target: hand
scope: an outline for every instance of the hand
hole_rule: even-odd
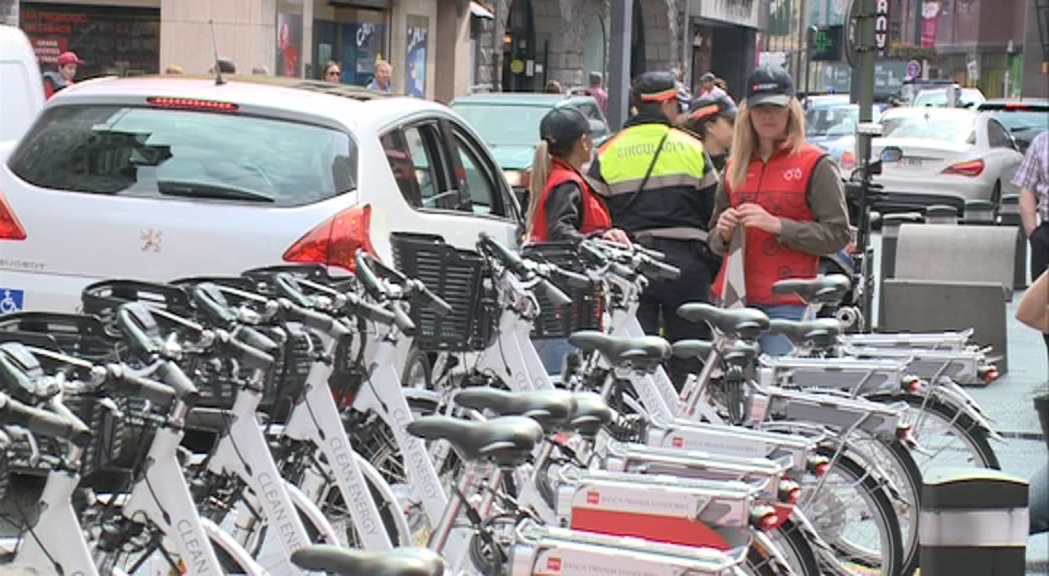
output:
[[[780,219],[770,214],[761,205],[750,203],[744,203],[738,209],[741,223],[747,227],[757,228],[776,235],[782,233],[782,223]]]
[[[734,230],[740,220],[740,215],[738,210],[733,207],[729,207],[720,214],[716,227],[725,242],[730,242]]]
[[[603,235],[603,239],[628,246],[632,244],[632,243],[628,235],[621,229],[614,228],[606,231]]]

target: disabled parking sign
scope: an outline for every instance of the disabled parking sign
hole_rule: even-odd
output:
[[[21,311],[24,305],[24,291],[16,289],[0,288],[0,314],[6,314]]]

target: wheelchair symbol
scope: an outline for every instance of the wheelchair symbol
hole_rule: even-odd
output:
[[[4,314],[16,312],[22,309],[22,295],[20,291],[15,291],[14,295],[11,290],[4,289],[3,292],[3,298],[0,298],[0,314]]]

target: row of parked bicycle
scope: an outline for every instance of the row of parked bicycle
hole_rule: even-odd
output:
[[[807,321],[776,321],[753,309],[726,310],[700,303],[682,306],[681,317],[713,326],[715,339],[674,343],[643,335],[634,313],[649,278],[677,274],[656,252],[593,240],[512,251],[482,234],[474,251],[455,250],[437,237],[395,234],[393,267],[358,252],[353,276],[333,277],[323,267],[285,266],[247,271],[240,276],[184,279],[161,283],[111,279],[85,288],[82,315],[32,312],[0,316],[0,499],[13,533],[1,541],[7,570],[65,574],[291,574],[311,571],[367,575],[736,574],[909,574],[916,570],[922,469],[941,463],[996,467],[990,423],[959,383],[994,376],[985,351],[969,343],[970,334],[846,335],[835,319],[815,317],[822,306],[836,306],[850,285],[843,276],[787,281],[777,287],[810,303]],[[558,379],[548,377],[532,339],[566,337],[579,350]],[[701,358],[705,367],[678,393],[662,367],[672,355]],[[778,359],[759,355],[756,340],[767,331],[785,335],[795,344],[795,355]]]

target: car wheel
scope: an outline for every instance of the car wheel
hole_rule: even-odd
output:
[[[402,379],[402,383],[405,387],[409,387],[423,389],[430,389],[432,385],[431,365],[428,357],[426,353],[414,347],[409,354]]]

